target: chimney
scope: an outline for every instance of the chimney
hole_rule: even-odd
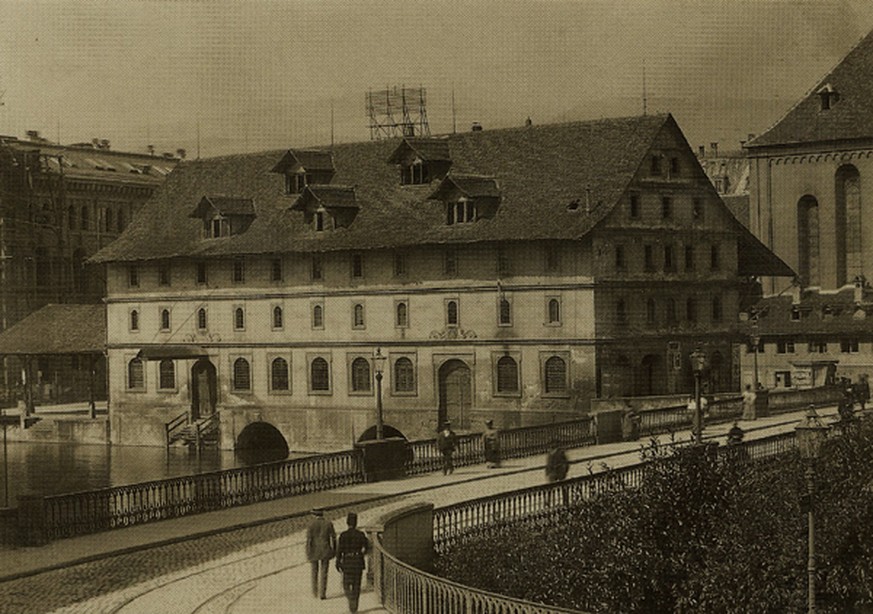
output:
[[[714,158],[718,156],[718,142],[711,142],[710,145],[711,154]]]
[[[478,122],[473,122],[471,126],[471,131],[474,132],[482,131],[483,129],[481,123],[477,121]]]
[[[525,122],[525,126],[528,127],[532,126],[532,120],[530,116],[528,116]]]
[[[182,148],[178,148],[176,151],[176,156],[180,159],[185,159],[187,154],[186,149]]]
[[[154,156],[155,152],[155,148],[154,145],[147,145],[147,148],[149,155]]]
[[[100,140],[97,138],[92,138],[92,141],[91,141],[93,148],[98,149],[99,149],[100,145]]]
[[[105,150],[109,150],[110,148],[110,141],[107,139],[102,139],[101,138],[99,148]]]
[[[701,159],[705,157],[705,147],[704,145],[700,145],[698,149],[698,158],[702,158]]]
[[[26,135],[30,141],[39,141],[40,139],[40,132],[37,130],[27,130]]]

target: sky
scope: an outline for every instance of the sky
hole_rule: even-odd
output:
[[[522,125],[528,116],[536,123],[641,114],[644,76],[648,112],[673,112],[692,145],[719,141],[723,149],[736,149],[748,133],[760,133],[777,120],[873,27],[873,3],[868,0],[435,0],[0,0],[0,133],[22,136],[26,130],[38,130],[48,139],[68,143],[106,137],[117,150],[144,151],[150,143],[160,152],[185,148],[191,157],[291,147],[328,144],[369,139],[366,94],[396,86],[426,88],[426,108],[432,134],[468,130],[475,120],[487,128]]]

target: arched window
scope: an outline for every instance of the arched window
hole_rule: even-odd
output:
[[[497,392],[502,393],[513,393],[519,390],[518,366],[516,361],[510,356],[502,356],[497,363]]]
[[[312,324],[313,328],[323,328],[323,307],[320,305],[314,305],[312,313]]]
[[[160,360],[159,367],[159,389],[175,389],[175,366],[173,361],[169,359]]]
[[[234,330],[243,330],[245,327],[245,315],[244,311],[242,307],[237,307],[234,311]]]
[[[370,365],[368,359],[361,357],[354,359],[351,365],[352,377],[351,386],[353,392],[371,392],[371,384]]]
[[[545,361],[545,376],[544,387],[546,393],[562,393],[566,391],[567,385],[567,381],[566,363],[560,356],[552,356]]]
[[[560,301],[556,298],[551,298],[548,302],[548,324],[556,324],[560,323],[561,319],[561,312]]]
[[[130,331],[139,331],[139,315],[138,310],[135,309],[130,311]]]
[[[128,362],[128,378],[127,385],[128,389],[144,389],[145,385],[144,378],[144,368],[142,359],[138,358],[134,358]]]
[[[820,231],[818,202],[813,196],[807,195],[800,199],[797,206],[798,258],[798,271],[802,284],[806,286],[820,286]]]
[[[511,305],[509,300],[505,298],[501,298],[499,304],[499,325],[511,325]]]
[[[88,230],[89,226],[89,212],[87,206],[83,206],[81,209],[81,213],[80,218],[81,224],[80,228],[83,230]]]
[[[75,209],[73,206],[69,206],[67,210],[68,226],[69,230],[74,230],[76,227],[76,218]]]
[[[405,357],[399,357],[394,364],[394,377],[393,379],[395,392],[415,392],[415,379],[414,366],[411,360]]]
[[[364,328],[364,309],[362,304],[355,304],[353,308],[353,326],[356,328]]]
[[[161,330],[168,330],[171,328],[170,317],[170,311],[167,309],[162,309],[160,316],[161,326]]]
[[[837,260],[837,285],[842,286],[863,273],[861,259],[862,254],[861,243],[861,179],[858,169],[850,164],[840,166],[835,175],[836,216]]]
[[[312,362],[310,368],[311,373],[310,380],[310,387],[312,391],[330,391],[329,368],[328,362],[324,358],[316,357]]]
[[[396,305],[396,327],[404,327],[408,326],[408,307],[405,302],[401,302]]]
[[[458,306],[457,301],[451,300],[446,303],[446,320],[448,325],[453,326],[458,326]]]
[[[654,298],[648,298],[646,306],[646,320],[648,324],[654,324],[656,320],[656,306]]]
[[[273,308],[272,319],[272,327],[275,329],[279,329],[283,327],[283,311],[280,306],[276,306]]]
[[[206,330],[208,322],[207,319],[207,312],[205,308],[199,308],[197,315],[197,325],[199,330]]]
[[[114,221],[113,216],[113,211],[110,207],[105,210],[105,231],[109,233],[109,232],[113,232],[114,228],[113,221]]]
[[[271,390],[278,391],[285,391],[289,390],[289,372],[288,363],[284,358],[278,357],[271,362],[271,379],[270,384]]]
[[[233,364],[233,386],[234,390],[251,390],[251,375],[249,361],[241,357],[235,360]]]

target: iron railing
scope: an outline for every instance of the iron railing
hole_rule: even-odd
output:
[[[169,447],[172,443],[175,434],[186,427],[188,423],[188,413],[186,412],[175,417],[164,425],[165,431],[165,438],[166,446]]]

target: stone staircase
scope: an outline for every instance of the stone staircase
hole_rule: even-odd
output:
[[[218,414],[190,422],[177,423],[172,426],[168,426],[167,445],[185,445],[191,447],[209,448],[218,448],[220,437],[220,422]]]

